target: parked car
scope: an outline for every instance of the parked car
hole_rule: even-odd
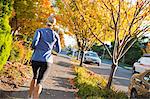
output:
[[[87,51],[86,53],[85,51],[84,62],[87,63],[94,63],[98,65],[99,67],[101,64],[101,60],[99,56],[98,56],[96,52],[91,51]]]
[[[133,75],[135,73],[139,73],[143,72],[148,69],[150,69],[150,56],[145,56],[141,57],[138,61],[134,63],[133,68]]]
[[[133,99],[139,99],[137,98],[142,99],[150,99],[150,69],[148,70],[145,71],[145,72],[138,74],[134,74],[131,78],[131,79],[128,89],[128,93],[130,98]]]

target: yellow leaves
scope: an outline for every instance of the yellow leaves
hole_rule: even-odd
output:
[[[22,16],[18,17],[17,15],[17,24],[20,25],[15,27],[15,28],[20,27],[21,27],[20,33],[21,32],[25,34],[33,34],[34,32],[37,28],[41,28],[45,26],[47,18],[51,15],[50,14],[54,12],[53,7],[52,9],[51,4],[49,0],[38,0],[34,1],[30,1],[30,2],[26,1],[26,4],[27,2],[29,6],[30,5],[30,8],[26,7],[23,8],[22,6],[26,6],[21,4],[23,3],[21,1],[17,1],[16,0],[17,4],[13,6],[15,6],[19,9],[20,9],[22,10],[18,10],[14,9],[17,10],[14,12],[21,13],[20,15]],[[25,11],[26,11],[26,13],[22,13]],[[30,4],[31,2],[32,4]]]
[[[12,16],[13,18],[16,14],[15,10],[13,8],[12,12]]]
[[[89,0],[89,3],[94,3],[96,1],[94,0]]]
[[[144,4],[145,3],[141,0],[137,0],[136,8],[137,6],[137,8],[141,8]]]
[[[100,86],[104,88],[106,85],[106,79],[100,75],[98,75],[94,73],[93,72],[86,69],[87,68],[75,66],[74,69],[75,73],[77,74],[77,78],[75,80],[76,83],[79,84],[86,84],[96,86],[99,84]]]
[[[61,46],[63,49],[65,46],[64,35],[61,31],[59,34],[60,38]]]
[[[51,4],[49,0],[42,0],[42,3],[43,1],[42,7],[48,8],[52,5]]]
[[[115,33],[117,33],[119,40],[121,40],[127,35],[135,36],[137,32],[139,32],[138,28],[140,27],[142,21],[145,20],[149,20],[150,7],[147,7],[150,5],[143,7],[142,12],[140,8],[141,7],[145,5],[145,2],[141,1],[143,0],[138,0],[138,3],[133,3],[129,1],[123,0],[69,0],[64,0],[64,2],[67,1],[65,4],[65,8],[62,10],[63,9],[59,9],[63,12],[61,13],[65,22],[64,22],[69,29],[69,31],[74,32],[74,34],[78,34],[80,38],[81,37],[88,37],[90,38],[92,34],[93,33],[99,37],[103,42],[107,41],[111,41],[115,39]],[[72,5],[75,8],[73,9],[72,10]],[[89,39],[92,41],[95,39]]]

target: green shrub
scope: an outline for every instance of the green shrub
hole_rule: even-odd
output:
[[[6,62],[10,54],[11,48],[12,39],[11,32],[11,28],[9,24],[9,19],[11,15],[12,7],[12,0],[6,0],[8,1],[2,0],[0,2],[0,10],[1,8],[0,15],[0,71],[3,67],[3,66]]]
[[[100,90],[99,94],[95,96],[91,96],[87,97],[87,99],[128,99],[128,98],[124,92],[116,92],[112,90],[108,90],[104,89],[102,90]],[[86,98],[82,98],[85,99],[86,99]]]
[[[98,96],[89,96],[91,97],[87,97],[87,99],[105,99],[105,98]]]
[[[28,65],[30,64],[30,62],[32,54],[32,51],[29,47],[27,50],[26,48],[26,53],[25,57],[23,61],[23,64]]]
[[[126,97],[125,93],[121,92],[114,91],[114,90],[113,86],[110,90],[106,89],[105,88],[105,87],[107,83],[106,79],[103,78],[103,77],[92,72],[83,67],[75,67],[74,69],[76,76],[74,79],[75,85],[79,90],[77,93],[79,96],[80,97],[83,99],[127,99],[127,95]]]
[[[19,42],[13,42],[12,45],[12,49],[10,55],[9,61],[14,62],[19,62],[19,61],[21,57],[24,53],[24,51],[21,51],[25,49],[18,46],[20,44],[16,44]]]
[[[126,64],[133,65],[135,61],[136,62],[143,54],[143,53],[138,42],[134,44],[134,47],[133,45],[125,55],[123,60],[123,57],[122,60],[120,60]]]

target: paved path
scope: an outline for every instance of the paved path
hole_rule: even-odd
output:
[[[121,67],[118,67],[117,71],[116,72],[115,76],[113,80],[113,84],[114,84],[116,89],[122,91],[127,92],[128,91],[128,87],[130,80],[130,79],[132,75],[132,71],[131,70],[127,70]],[[103,64],[100,66],[94,65],[90,65],[86,64],[87,68],[94,72],[98,74],[100,74],[107,78],[108,78],[108,77],[110,73],[111,65],[107,64]]]
[[[44,91],[43,89],[41,96],[40,95],[40,99],[75,99],[74,95],[75,91],[71,86],[69,82],[69,78],[73,78],[74,76],[72,71],[71,68],[70,60],[69,59],[61,58],[63,57],[54,56],[54,63],[51,70],[49,75],[46,81],[44,82],[43,87]],[[29,88],[29,82],[27,85],[23,86],[17,91],[11,91],[13,92],[8,91],[4,91],[0,90],[0,99],[27,99],[27,92]]]

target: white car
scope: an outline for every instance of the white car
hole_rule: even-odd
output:
[[[150,57],[148,56],[145,56],[141,57],[138,61],[134,63],[133,68],[133,73],[140,73],[145,71],[146,70],[150,69]]]
[[[85,51],[84,62],[87,63],[96,63],[99,67],[101,64],[101,60],[97,54],[96,52],[91,51],[87,51],[86,53]]]

